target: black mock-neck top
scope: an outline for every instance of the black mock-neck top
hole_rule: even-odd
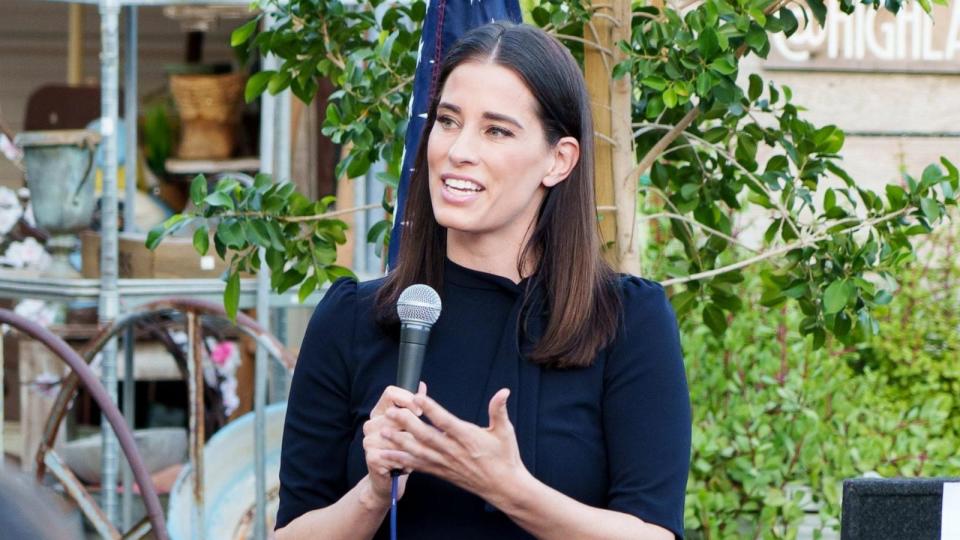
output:
[[[684,498],[690,454],[691,413],[675,317],[661,285],[631,276],[621,276],[622,321],[616,338],[589,367],[561,370],[542,367],[525,359],[545,320],[521,312],[529,279],[516,283],[504,277],[469,269],[447,260],[444,271],[441,316],[432,329],[422,374],[430,395],[456,416],[482,426],[488,425],[487,404],[496,391],[506,386],[512,390],[507,404],[524,464],[538,480],[585,504],[627,513],[669,529],[682,539]],[[280,503],[277,528],[307,512],[334,503],[366,475],[362,426],[386,386],[396,383],[398,339],[374,322],[374,301],[382,279],[363,283],[342,279],[332,285],[310,320],[293,376],[282,443]],[[398,507],[398,537],[405,539],[524,539],[533,538],[502,513],[474,495],[430,475],[413,472]],[[374,538],[388,538],[388,519]]]

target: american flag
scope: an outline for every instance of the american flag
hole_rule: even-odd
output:
[[[391,268],[396,265],[400,241],[403,208],[417,148],[424,127],[431,98],[436,90],[435,85],[442,59],[449,48],[462,35],[471,29],[491,22],[505,20],[517,23],[522,21],[521,9],[518,0],[429,0],[422,34],[414,83],[414,91],[410,104],[404,151],[402,172],[398,190],[394,220],[389,249],[389,264]]]

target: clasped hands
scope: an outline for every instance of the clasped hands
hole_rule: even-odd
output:
[[[507,412],[508,389],[501,389],[491,399],[488,406],[490,426],[482,427],[456,417],[427,395],[425,383],[421,382],[417,395],[392,385],[385,390],[363,427],[364,436],[363,445],[372,488],[375,496],[382,501],[389,501],[391,488],[390,470],[402,470],[398,497],[402,496],[407,474],[413,471],[424,472],[446,480],[489,501],[497,492],[508,488],[514,480],[527,473],[521,460],[514,429]]]

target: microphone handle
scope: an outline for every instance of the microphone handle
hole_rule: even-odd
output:
[[[397,386],[415,394],[418,390],[423,362],[430,331],[429,327],[419,325],[403,324],[401,328],[401,332],[397,378]]]

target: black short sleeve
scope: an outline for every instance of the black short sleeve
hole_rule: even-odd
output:
[[[689,469],[691,438],[691,411],[675,315],[662,287],[657,283],[633,277],[624,277],[623,282],[624,316],[620,335],[611,348],[604,375],[603,423],[608,452],[610,482],[608,508],[633,515],[674,532],[677,538],[682,538],[685,490]]]
[[[346,476],[348,447],[353,431],[349,408],[349,376],[346,362],[351,351],[356,311],[357,282],[347,279],[334,282],[313,314],[306,331],[292,379],[282,440],[279,503],[276,527],[281,528],[304,513],[336,502],[348,489]]]

